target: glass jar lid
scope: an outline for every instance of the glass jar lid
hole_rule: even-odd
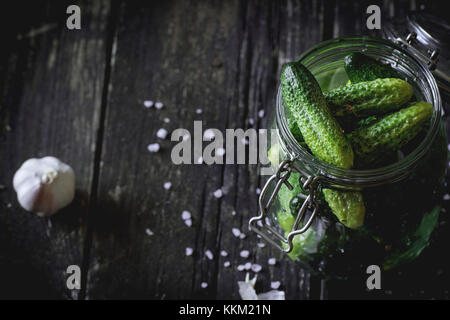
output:
[[[389,19],[382,29],[382,34],[384,38],[394,42],[406,48],[410,51],[420,60],[429,67],[433,74],[443,96],[450,99],[450,26],[448,22],[441,18],[425,12],[412,12],[402,19]]]

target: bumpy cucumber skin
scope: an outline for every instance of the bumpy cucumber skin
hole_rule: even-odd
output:
[[[394,152],[399,149],[406,143],[415,137],[423,128],[432,115],[433,111],[433,107],[430,103],[424,102],[415,102],[409,106],[382,118],[369,126],[360,128],[352,132],[349,136],[356,157],[355,164],[359,167],[366,167],[375,165]]]
[[[344,67],[349,79],[353,83],[357,83],[367,81],[371,81],[380,78],[399,78],[398,73],[392,68],[390,66],[368,56],[358,52],[349,55],[345,57],[344,62]]]
[[[337,117],[364,117],[383,114],[397,110],[410,100],[413,95],[413,89],[411,85],[404,80],[393,78],[386,78],[357,83],[353,83],[324,93],[328,105],[333,114]]]
[[[282,97],[286,105],[290,110],[299,127],[305,141],[312,152],[317,158],[327,163],[344,168],[351,168],[353,164],[353,152],[350,144],[344,135],[338,123],[330,112],[327,105],[326,101],[316,80],[310,72],[300,62],[291,62],[285,64],[282,69],[281,78]]]
[[[325,99],[317,82],[313,76],[304,66],[297,62],[284,64],[281,74],[281,80],[282,94],[284,101],[297,123],[303,137],[309,148],[316,157],[329,164],[344,168],[352,168],[354,155],[351,146],[341,130],[339,125],[329,110]],[[365,211],[364,203],[361,194],[357,192],[344,192],[327,189],[323,189],[324,193],[331,195],[326,200],[333,212],[344,225],[353,228],[361,226],[353,221],[363,222]],[[350,198],[347,193],[353,194]]]

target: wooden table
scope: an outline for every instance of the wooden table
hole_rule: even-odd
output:
[[[1,24],[2,44],[0,66],[0,298],[52,298],[75,299],[132,298],[158,299],[199,298],[239,299],[237,281],[244,279],[245,273],[236,270],[236,266],[246,260],[238,255],[242,249],[250,250],[250,262],[262,264],[258,282],[258,291],[269,291],[271,281],[280,281],[288,299],[352,298],[448,298],[449,265],[441,253],[431,264],[429,255],[423,258],[428,268],[410,275],[408,270],[383,282],[383,290],[367,293],[364,280],[326,282],[312,276],[271,247],[258,248],[256,236],[247,231],[248,218],[257,213],[257,190],[263,182],[255,165],[174,165],[169,158],[173,142],[162,140],[160,153],[148,153],[147,145],[158,140],[155,135],[159,128],[192,130],[194,120],[202,120],[205,128],[266,128],[268,117],[258,118],[259,110],[271,111],[281,65],[324,39],[348,35],[373,34],[367,30],[365,10],[369,4],[380,4],[384,17],[404,15],[408,9],[420,8],[422,1],[273,1],[158,1],[138,2],[101,0],[97,1],[14,1],[10,8],[3,5]],[[77,196],[72,204],[50,219],[40,218],[21,209],[12,186],[13,174],[25,159],[53,155],[73,165],[77,179]],[[69,4],[79,4],[82,16],[82,30],[66,29],[66,9]],[[68,265],[79,265],[82,271],[82,290],[69,290],[66,286]],[[143,106],[143,100],[163,101],[163,110],[148,109]],[[186,227],[181,218],[182,210],[191,211],[193,218],[193,227]],[[247,239],[239,240],[232,235],[231,228],[238,228],[247,234]],[[223,198],[215,198],[212,192],[223,187]],[[269,266],[266,260],[272,256],[279,260],[275,266]],[[446,252],[445,244],[434,246],[436,252]],[[439,4],[434,4],[424,9],[439,12]],[[185,256],[186,246],[195,249],[192,256]],[[205,257],[205,249],[215,254],[212,261]],[[170,191],[163,188],[163,182],[172,182]],[[231,268],[222,267],[225,260],[231,261]],[[227,250],[229,257],[220,256],[220,250]],[[149,236],[146,229],[151,229],[155,235]]]

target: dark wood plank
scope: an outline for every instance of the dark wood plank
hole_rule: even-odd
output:
[[[70,292],[66,286],[66,267],[71,264],[82,265],[83,242],[86,233],[84,221],[87,209],[92,175],[101,100],[105,62],[106,21],[109,13],[109,1],[38,1],[30,2],[16,2],[6,10],[2,10],[2,21],[8,21],[1,25],[2,38],[5,42],[1,51],[0,140],[0,184],[6,186],[0,193],[0,298],[77,298],[78,291]],[[50,219],[40,218],[19,208],[12,185],[13,174],[23,161],[32,157],[40,157],[48,155],[57,156],[73,166],[76,173],[77,197],[73,204]],[[66,28],[66,9],[69,4],[79,4],[82,10],[82,30],[70,31]]]
[[[98,195],[99,207],[92,225],[93,237],[88,284],[88,298],[239,298],[236,281],[244,279],[245,273],[236,271],[237,265],[245,261],[238,254],[244,248],[251,252],[250,260],[263,266],[258,290],[270,290],[270,281],[280,280],[289,298],[308,298],[309,276],[297,266],[271,248],[257,249],[255,236],[247,231],[248,218],[258,213],[256,188],[262,183],[257,166],[207,165],[173,165],[170,159],[171,141],[160,141],[163,150],[156,154],[147,153],[147,144],[158,141],[154,134],[161,126],[170,130],[181,127],[192,130],[194,120],[203,120],[203,128],[247,128],[251,126],[249,119],[254,119],[256,128],[267,126],[266,119],[258,119],[258,110],[271,110],[281,64],[296,57],[303,51],[321,40],[323,3],[315,1],[295,1],[277,2],[166,1],[155,3],[123,4],[121,8],[111,75],[111,89],[109,93]],[[161,110],[147,109],[142,104],[145,99],[164,102],[165,108]],[[180,217],[183,210],[189,210],[193,216],[193,228],[187,228]],[[231,227],[236,227],[247,234],[247,240],[238,240],[232,236]],[[268,267],[267,258],[274,256],[281,261],[274,267]],[[212,193],[222,186],[224,198],[216,199]],[[185,257],[186,246],[195,249],[192,257]],[[209,249],[214,253],[214,260],[207,259],[204,252]],[[173,182],[169,192],[162,188],[165,181]],[[225,260],[231,261],[232,267],[226,270],[222,265]],[[230,255],[225,258],[219,256],[220,250],[226,250]],[[197,108],[203,108],[203,115],[194,113]],[[146,235],[146,227],[154,232],[153,236]],[[208,289],[201,288],[201,282],[208,282]],[[164,117],[172,120],[167,125],[163,121]]]

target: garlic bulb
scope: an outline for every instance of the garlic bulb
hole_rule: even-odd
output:
[[[15,174],[13,180],[13,184],[14,188],[17,193],[18,200],[21,206],[28,211],[33,212],[40,216],[49,216],[71,203],[75,194],[75,176],[72,168],[55,157],[45,157],[39,159],[33,158],[25,161]]]

